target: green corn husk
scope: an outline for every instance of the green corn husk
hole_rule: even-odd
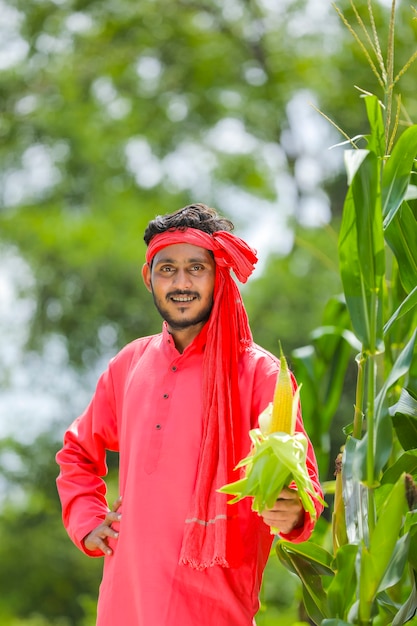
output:
[[[253,445],[250,454],[239,462],[235,469],[243,470],[243,475],[241,479],[220,488],[219,492],[235,496],[229,503],[233,504],[246,497],[253,497],[252,510],[261,512],[266,508],[272,508],[284,488],[294,484],[296,488],[304,509],[309,513],[312,519],[316,519],[316,511],[313,500],[318,500],[324,505],[324,501],[316,492],[308,472],[306,464],[308,441],[304,434],[293,432],[298,405],[300,386],[292,398],[292,418],[287,420],[292,432],[270,432],[273,416],[273,402],[268,406],[259,417],[260,428],[250,430],[249,435]],[[274,404],[278,395],[275,392]],[[278,378],[277,385],[281,383]]]
[[[288,487],[291,483],[295,484],[304,509],[315,519],[316,513],[312,498],[321,500],[315,491],[306,467],[307,439],[302,433],[291,434],[279,432],[264,436],[260,429],[254,429],[248,432],[254,447],[249,455],[240,461],[236,468],[245,468],[245,474],[243,478],[237,481],[226,485],[219,489],[220,492],[235,496],[230,502],[230,505],[246,497],[253,497],[252,510],[261,512],[266,508],[272,508],[284,487]]]

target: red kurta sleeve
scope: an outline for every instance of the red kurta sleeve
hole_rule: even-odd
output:
[[[100,551],[93,553],[86,551],[83,541],[87,534],[102,522],[109,510],[106,499],[106,485],[102,477],[107,474],[106,449],[118,451],[117,423],[115,413],[115,402],[110,367],[99,379],[93,399],[83,414],[75,420],[65,433],[63,447],[55,456],[61,470],[56,482],[62,505],[63,523],[72,541],[84,552],[93,556],[103,555]]]

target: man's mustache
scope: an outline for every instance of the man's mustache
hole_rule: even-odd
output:
[[[170,299],[172,298],[184,296],[189,297],[194,297],[200,299],[200,296],[198,292],[194,292],[185,290],[175,290],[177,291],[168,292],[166,295],[166,299]]]

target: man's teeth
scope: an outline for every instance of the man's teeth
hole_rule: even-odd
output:
[[[192,296],[177,296],[172,298],[174,301],[183,302],[189,302],[193,300],[195,298]]]

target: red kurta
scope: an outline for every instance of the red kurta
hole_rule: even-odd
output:
[[[199,337],[180,355],[165,326],[161,334],[136,340],[124,348],[111,362],[99,380],[95,394],[88,408],[65,433],[64,446],[56,456],[61,469],[57,482],[62,503],[64,524],[74,543],[84,552],[83,538],[103,520],[108,510],[105,485],[101,477],[106,474],[105,451],[109,449],[120,452],[119,488],[123,498],[118,540],[109,540],[114,555],[104,557],[104,573],[99,596],[97,626],[206,626],[250,626],[259,607],[258,597],[262,576],[273,538],[261,517],[251,511],[250,499],[241,500],[239,516],[244,548],[244,563],[238,568],[213,567],[200,571],[178,564],[183,533],[194,485],[202,432],[201,395],[203,345]],[[258,346],[254,345],[241,356],[239,371],[242,423],[242,457],[247,454],[250,446],[248,431],[257,426],[257,417],[272,400],[279,360]],[[296,541],[306,540],[311,534],[313,524],[307,514],[304,526],[284,538]],[[310,444],[308,454],[309,473],[320,494],[314,451]],[[296,429],[303,430],[300,417]]]

